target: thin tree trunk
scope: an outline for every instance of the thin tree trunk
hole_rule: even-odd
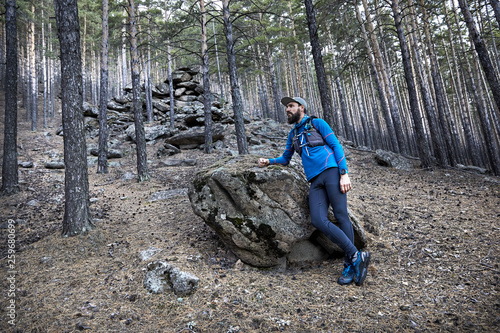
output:
[[[415,132],[417,139],[418,152],[423,168],[427,168],[431,167],[431,158],[427,141],[420,113],[418,102],[418,98],[413,75],[410,57],[410,54],[406,40],[401,19],[401,13],[399,7],[398,0],[392,0],[391,6],[392,8],[395,24],[402,54],[404,71],[408,92],[411,112],[415,128]]]
[[[274,107],[277,121],[281,123],[285,122],[285,113],[281,110],[283,110],[280,103],[280,96],[278,92],[278,86],[275,68],[275,65],[269,44],[266,44],[266,50],[270,72],[273,96],[272,100],[273,100]]]
[[[411,14],[410,19],[411,26],[413,31],[410,35],[413,43],[412,51],[413,49],[415,70],[420,88],[421,98],[426,116],[428,122],[431,140],[434,152],[436,155],[439,166],[449,166],[449,161],[447,157],[445,144],[437,118],[431,95],[428,88],[427,78],[424,71],[422,63],[422,59],[419,46],[420,44],[417,38],[416,31],[417,31],[416,16],[412,0],[408,2]]]
[[[129,82],[128,78],[127,59],[126,42],[127,36],[126,27],[126,20],[125,17],[123,21],[122,34],[122,47],[121,51],[122,69],[121,67],[122,73],[122,88],[128,87],[127,86]],[[125,8],[124,10],[124,16],[127,15]]]
[[[228,67],[231,85],[231,89],[233,105],[234,117],[238,148],[239,154],[248,154],[248,145],[245,131],[243,115],[243,106],[236,68],[236,63],[233,38],[231,16],[230,18],[229,0],[222,0],[223,6],[224,25],[226,38],[226,42],[228,63]]]
[[[43,49],[42,56],[42,70],[43,92],[43,127],[47,129],[47,123],[48,103],[47,98],[48,94],[47,73],[47,59],[45,49],[46,51],[45,38],[45,24],[43,21],[41,24],[41,31],[42,51]],[[42,8],[42,17],[44,16],[44,12]]]
[[[324,119],[333,127],[335,132],[338,132],[339,124],[333,122],[333,108],[325,70],[322,57],[318,34],[318,29],[316,21],[315,11],[313,5],[312,0],[304,0],[306,10],[309,33],[315,67],[319,90]]]
[[[383,56],[377,38],[371,16],[368,9],[367,0],[362,0],[366,15],[367,34],[370,39],[373,52],[375,65],[380,76],[381,85],[383,86],[385,91],[384,95],[387,99],[389,105],[390,117],[385,116],[386,124],[390,132],[394,128],[397,140],[397,145],[394,146],[393,132],[389,133],[394,151],[404,154],[408,154],[409,152],[405,132],[403,129],[403,122],[401,118],[402,113],[398,104],[394,86],[391,79],[390,66],[386,65],[386,61]]]
[[[6,0],[5,5],[6,56],[5,96],[5,113],[3,154],[2,175],[2,185],[0,190],[0,194],[5,195],[10,195],[19,192],[18,178],[17,127],[17,96],[18,64],[17,27],[17,13],[16,0]]]
[[[295,88],[294,93],[295,96],[302,96],[304,93],[302,71],[300,64],[300,58],[299,53],[298,46],[296,42],[294,42],[294,60],[293,64],[294,68],[294,73],[296,73],[296,80],[293,81],[294,87]],[[291,23],[291,27],[292,33],[295,41],[297,37],[295,26],[294,17],[291,5],[291,1],[288,1],[289,11]]]
[[[55,12],[60,47],[62,96],[62,118],[64,138],[65,186],[65,209],[62,236],[75,236],[93,228],[89,206],[89,191],[86,144],[83,119],[82,70],[80,43],[80,36],[77,0],[54,0]]]
[[[168,75],[169,89],[169,101],[170,111],[169,115],[170,121],[170,129],[172,132],[175,128],[175,109],[173,81],[172,72],[172,61],[170,45],[169,43],[167,46]]]
[[[108,173],[108,163],[107,159],[108,145],[107,107],[108,93],[108,47],[109,49],[108,40],[109,35],[108,20],[108,0],[103,0],[102,25],[102,34],[101,57],[100,95],[99,108],[99,137],[98,160],[97,173]]]
[[[493,8],[494,12],[497,22],[497,23],[500,29],[500,1],[498,0],[490,0],[490,3]]]
[[[224,99],[224,90],[223,85],[221,79],[221,73],[219,59],[218,51],[218,47],[215,28],[215,23],[213,20],[213,28],[214,38],[215,50],[217,67],[218,79],[219,87],[220,91],[219,102],[222,103],[223,103]]]
[[[388,133],[387,134],[390,139],[391,145],[391,149],[396,152],[400,152],[399,146],[399,142],[402,141],[404,142],[403,138],[399,138],[396,133],[395,127],[391,117],[391,114],[387,100],[388,101],[382,82],[380,78],[381,74],[378,70],[375,62],[375,58],[373,50],[370,44],[370,40],[362,20],[360,10],[356,0],[355,9],[356,7],[356,16],[360,25],[363,37],[365,41],[365,47],[367,52],[367,56],[369,60],[370,70],[371,75],[374,79],[377,89],[378,95],[382,110],[387,126]],[[370,15],[367,12],[366,15]]]
[[[142,103],[140,93],[140,84],[139,59],[137,41],[137,24],[135,12],[136,10],[134,0],[128,0],[128,13],[129,17],[130,41],[131,73],[132,81],[133,103],[135,130],[137,158],[137,169],[139,182],[146,181],[150,179],[147,162],[147,158],[145,134],[142,110]]]
[[[444,143],[446,146],[446,156],[451,165],[456,165],[457,161],[455,159],[454,155],[450,130],[447,124],[446,115],[449,114],[449,108],[446,102],[445,96],[446,94],[445,90],[442,84],[439,65],[432,40],[429,27],[427,11],[423,0],[419,0],[424,15],[423,20],[425,35],[426,36],[425,40],[430,57],[431,73],[434,88],[436,103],[436,105],[438,112],[439,121],[437,125],[441,127],[441,134],[443,135]]]
[[[490,59],[488,51],[477,28],[472,16],[468,5],[465,0],[458,0],[458,2],[465,20],[467,26],[469,31],[469,34],[475,46],[475,49],[484,72],[496,104],[496,109],[497,115],[500,115],[500,83],[496,75],[494,68]]]
[[[201,40],[202,62],[203,88],[204,119],[205,131],[205,141],[204,152],[208,154],[212,153],[213,149],[212,115],[211,108],[212,96],[210,90],[209,65],[208,49],[207,42],[206,14],[205,9],[204,0],[199,0],[200,4],[200,8],[202,17],[201,24]]]
[[[30,81],[31,85],[30,89],[31,121],[31,130],[36,132],[38,123],[38,108],[37,104],[38,84],[37,74],[36,67],[37,69],[36,60],[36,53],[35,44],[36,46],[35,37],[36,39],[35,30],[35,24],[33,20],[30,24],[30,47],[29,58],[30,56],[31,77]],[[31,8],[33,17],[35,14],[35,7],[33,4]]]

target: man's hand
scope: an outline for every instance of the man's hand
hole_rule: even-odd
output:
[[[352,188],[351,185],[351,183],[348,174],[345,174],[340,176],[340,189],[342,193],[346,193]]]
[[[259,158],[258,162],[258,166],[260,167],[264,167],[269,165],[270,163],[269,159]]]

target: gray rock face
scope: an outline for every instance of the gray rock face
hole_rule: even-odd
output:
[[[187,130],[168,138],[167,138],[166,142],[170,144],[182,148],[180,149],[189,148],[194,148],[204,143],[205,140],[204,135],[204,127],[194,127]],[[213,128],[213,142],[220,140],[224,138],[223,134],[225,129],[225,125],[216,124]]]
[[[414,165],[412,161],[398,154],[391,152],[378,149],[376,152],[375,159],[379,165],[393,167],[396,169],[411,171],[410,170],[414,169]]]
[[[215,230],[224,243],[245,263],[259,267],[270,267],[280,265],[287,261],[292,263],[321,260],[340,249],[325,237],[319,237],[310,221],[308,202],[309,186],[300,165],[291,164],[287,167],[275,166],[260,168],[256,167],[257,156],[248,155],[246,156],[228,157],[201,171],[196,175],[188,192],[193,211]],[[366,241],[362,227],[355,225],[356,242],[358,247],[363,247]]]
[[[145,133],[145,137],[146,141],[151,141],[163,136],[170,134],[170,131],[168,127],[164,125],[158,125],[154,126],[150,126],[144,127]],[[135,141],[135,124],[131,124],[126,130],[126,135],[127,133],[128,137]]]
[[[163,261],[155,261],[149,264],[148,264],[146,276],[144,282],[144,286],[149,292],[157,294],[162,293],[169,290],[173,290],[176,295],[181,296],[186,296],[192,294],[198,288],[199,282],[199,278],[192,274],[178,270],[179,269],[168,263]]]

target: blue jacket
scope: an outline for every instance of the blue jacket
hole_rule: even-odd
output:
[[[334,167],[339,167],[339,172],[343,169],[347,170],[347,166],[344,151],[337,138],[330,127],[327,122],[319,118],[313,118],[313,124],[323,137],[326,143],[324,146],[311,147],[303,146],[301,158],[304,170],[308,181],[310,181],[325,170]],[[293,147],[294,128],[296,128],[298,133],[300,142],[305,144],[305,138],[303,134],[305,128],[305,124],[309,116],[305,115],[301,122],[295,125],[293,129],[289,133],[284,153],[281,157],[270,159],[270,164],[275,164],[288,165],[295,151]]]

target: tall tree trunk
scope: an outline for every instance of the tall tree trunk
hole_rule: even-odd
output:
[[[170,122],[170,129],[172,132],[175,128],[175,109],[173,81],[172,72],[172,59],[170,45],[169,43],[167,46],[168,75],[169,89],[169,102],[170,110],[169,114]]]
[[[499,28],[500,28],[500,1],[498,0],[490,0],[490,3],[493,8],[494,12]]]
[[[35,47],[36,43],[35,25],[34,21],[31,21],[30,26],[30,52],[29,52],[31,72],[31,76],[30,80],[31,84],[30,90],[31,118],[31,130],[36,132],[38,123],[38,108],[37,101],[38,89],[38,85],[36,57],[36,51]],[[32,11],[32,15],[35,16],[35,8],[33,4],[31,8]]]
[[[408,154],[409,150],[401,116],[403,113],[398,105],[397,99],[393,83],[392,82],[390,70],[390,66],[386,64],[376,36],[374,25],[368,9],[368,5],[366,0],[363,0],[363,5],[366,15],[367,34],[370,39],[374,57],[375,65],[380,76],[381,83],[384,88],[386,97],[389,105],[390,117],[385,116],[386,124],[390,132],[393,127],[394,129],[397,140],[397,146],[392,147],[394,150],[403,154]],[[394,146],[394,140],[392,137],[392,132],[388,133]],[[375,6],[379,8],[376,3]]]
[[[54,0],[55,12],[60,48],[62,96],[62,119],[64,139],[65,187],[65,209],[62,236],[72,236],[83,233],[93,228],[89,206],[89,190],[87,164],[87,154],[83,119],[82,70],[80,43],[80,30],[78,14],[77,0]]]
[[[370,72],[375,82],[377,89],[379,99],[382,110],[387,127],[388,133],[387,133],[391,143],[391,149],[396,152],[400,152],[399,146],[399,142],[404,140],[398,137],[392,120],[387,97],[380,77],[381,75],[378,70],[375,61],[375,57],[371,46],[369,37],[363,23],[359,7],[356,0],[355,9],[356,7],[356,16],[360,25],[363,37],[365,41],[365,47],[367,52],[367,56],[369,60]],[[366,15],[370,15],[367,12]]]
[[[108,163],[107,159],[108,145],[107,107],[108,93],[108,50],[109,46],[108,41],[109,32],[108,23],[108,0],[102,0],[103,5],[102,20],[102,34],[101,57],[100,95],[99,106],[99,139],[98,160],[97,173],[108,173]]]
[[[273,96],[272,100],[273,100],[274,107],[277,121],[281,123],[285,122],[285,113],[284,113],[280,103],[280,96],[278,92],[278,86],[275,68],[275,64],[273,58],[269,45],[270,44],[266,44],[266,52],[267,54],[270,73]]]
[[[42,51],[43,49],[42,56],[42,71],[43,93],[43,127],[47,129],[48,102],[47,99],[48,95],[47,64],[47,59],[45,49],[46,51],[45,38],[45,24],[43,21],[41,24],[41,31]],[[42,17],[44,17],[44,11],[42,8]]]
[[[17,20],[16,15],[17,13],[16,0],[6,0],[5,5],[6,56],[5,96],[5,112],[4,135],[3,153],[2,176],[2,185],[0,192],[3,195],[10,195],[19,192],[18,177],[17,142],[17,96],[18,64],[17,29]]]
[[[248,154],[248,145],[245,131],[243,115],[243,106],[236,68],[236,63],[232,27],[229,6],[229,0],[222,0],[223,6],[224,26],[226,38],[226,42],[229,74],[230,78],[233,106],[235,126],[239,154]]]
[[[136,142],[137,160],[137,169],[139,182],[146,181],[150,179],[147,162],[147,158],[145,134],[143,118],[142,105],[140,89],[139,57],[138,52],[136,10],[134,0],[128,0],[128,9],[130,34],[129,38],[130,44],[131,70],[132,83],[133,101],[134,118]]]
[[[415,132],[417,139],[418,152],[423,168],[428,168],[432,166],[431,157],[420,113],[418,102],[418,98],[413,75],[409,49],[406,40],[401,18],[401,13],[399,7],[398,0],[392,0],[391,5],[398,37],[402,54],[405,77],[407,85],[410,107],[415,128]]]
[[[412,51],[413,49],[415,70],[420,88],[422,102],[429,126],[431,141],[439,166],[449,166],[449,161],[447,157],[445,144],[437,118],[431,94],[428,88],[428,81],[423,68],[422,59],[420,52],[419,42],[416,33],[417,29],[416,16],[414,9],[413,1],[409,0],[408,2],[411,14],[410,19],[412,31],[411,36],[413,44]]]
[[[205,9],[204,0],[199,0],[200,4],[200,8],[202,17],[201,24],[201,40],[202,62],[203,88],[204,119],[205,131],[205,141],[204,152],[208,154],[212,153],[213,149],[212,115],[211,109],[212,105],[212,97],[210,89],[209,66],[209,62],[207,41],[206,14]]]
[[[220,93],[219,98],[219,102],[222,103],[223,103],[224,99],[224,89],[221,78],[221,73],[219,60],[218,49],[217,38],[215,28],[215,24],[213,21],[214,44],[215,46],[215,51],[217,67],[218,79]]]
[[[123,21],[122,32],[122,44],[121,53],[122,69],[121,67],[122,73],[122,88],[128,87],[127,86],[129,82],[128,78],[127,57],[126,42],[127,38],[126,25],[126,20],[124,17]],[[127,14],[126,10],[125,11],[125,8],[123,12],[125,17]]]
[[[291,5],[291,1],[288,1],[289,11],[291,23],[292,36],[294,37],[294,60],[293,65],[294,69],[293,71],[295,74],[296,78],[293,82],[294,88],[294,96],[303,96],[304,92],[303,84],[302,71],[300,64],[300,59],[298,47],[296,40],[297,37],[295,28],[294,17]]]
[[[481,35],[477,29],[468,5],[465,0],[459,0],[458,2],[465,20],[471,38],[475,46],[476,51],[490,88],[494,99],[496,104],[496,109],[497,115],[500,115],[500,83],[496,75],[494,68],[490,59],[488,51],[486,46],[482,39]]]
[[[446,100],[446,93],[442,83],[439,65],[432,40],[429,27],[429,20],[426,8],[423,0],[419,0],[424,17],[423,16],[424,31],[426,36],[425,40],[430,57],[431,73],[434,89],[439,121],[437,125],[441,127],[440,131],[443,137],[446,148],[446,157],[452,166],[456,165],[455,157],[450,130],[448,126],[446,117],[449,113],[449,109]]]
[[[316,21],[315,11],[312,0],[304,0],[306,10],[309,33],[315,67],[319,90],[324,119],[334,128],[334,131],[338,132],[339,128],[339,124],[333,122],[333,105],[328,86],[328,83],[322,57],[318,34],[318,29]]]

